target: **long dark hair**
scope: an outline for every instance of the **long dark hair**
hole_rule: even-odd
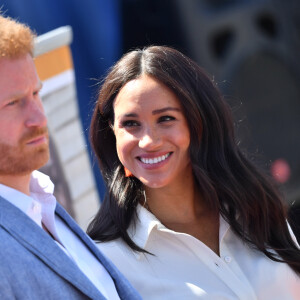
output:
[[[237,236],[254,248],[262,252],[272,260],[285,262],[300,275],[300,252],[291,237],[286,220],[287,216],[287,209],[277,189],[266,176],[261,173],[245,156],[237,146],[234,134],[233,122],[230,109],[214,83],[196,63],[175,49],[162,46],[152,46],[132,51],[123,56],[112,68],[103,82],[92,118],[90,133],[91,142],[98,160],[102,174],[107,187],[107,192],[100,209],[88,228],[88,233],[94,240],[103,241],[108,241],[121,238],[135,251],[148,252],[134,244],[127,232],[128,226],[136,221],[136,206],[143,198],[143,185],[136,177],[125,177],[124,170],[116,151],[116,140],[110,125],[114,123],[113,102],[120,89],[128,82],[144,74],[151,76],[162,83],[175,93],[181,104],[188,123],[191,138],[189,151],[194,175],[200,191],[203,197],[213,209],[217,210],[230,225]]]

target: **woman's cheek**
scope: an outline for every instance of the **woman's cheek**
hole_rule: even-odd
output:
[[[126,161],[130,160],[131,156],[133,155],[132,152],[132,151],[134,147],[134,141],[130,135],[125,133],[120,133],[120,134],[116,136],[117,144],[117,150],[118,156],[122,164],[126,163]]]

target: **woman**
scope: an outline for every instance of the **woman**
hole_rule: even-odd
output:
[[[152,46],[147,48],[130,52],[121,58],[108,74],[100,90],[91,125],[91,141],[98,159],[103,177],[107,186],[107,193],[100,210],[88,228],[89,235],[98,242],[99,247],[127,277],[145,299],[293,299],[300,299],[300,250],[286,220],[286,210],[276,189],[237,148],[230,110],[214,84],[199,66],[181,53],[171,48],[158,46]]]

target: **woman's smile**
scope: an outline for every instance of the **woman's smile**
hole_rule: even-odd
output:
[[[148,170],[158,170],[168,163],[171,157],[172,153],[173,152],[169,152],[164,155],[155,156],[151,155],[151,157],[139,156],[136,158],[140,161],[141,167],[142,167]]]
[[[144,184],[149,187],[164,187],[177,181],[191,171],[189,153],[190,135],[188,126],[179,101],[173,92],[161,83],[149,76],[144,75],[139,78],[129,82],[121,89],[114,102],[114,112],[115,116],[114,131],[116,137],[117,151],[121,163],[137,178]]]
[[[150,165],[156,164],[160,162],[162,162],[166,160],[172,153],[170,152],[164,155],[151,158],[149,157],[150,158],[142,157],[143,156],[137,158],[139,159],[139,160],[145,164],[152,164]]]

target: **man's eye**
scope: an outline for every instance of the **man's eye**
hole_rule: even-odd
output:
[[[121,125],[123,126],[121,127],[134,127],[139,126],[139,123],[137,121],[131,120],[125,120],[127,121],[123,121]]]
[[[171,116],[162,116],[159,118],[159,122],[166,122],[175,120],[175,118]]]
[[[18,100],[13,100],[9,102],[5,105],[8,106],[13,106],[17,104],[18,102]]]

